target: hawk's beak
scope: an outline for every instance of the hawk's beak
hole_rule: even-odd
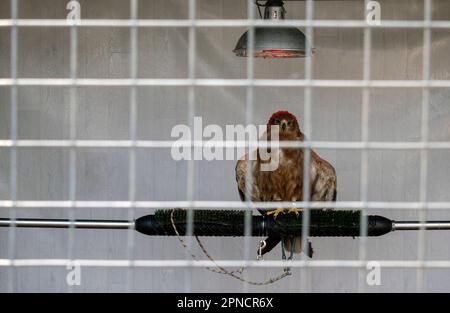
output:
[[[287,126],[287,122],[283,120],[281,124],[281,127],[283,131],[286,130]]]

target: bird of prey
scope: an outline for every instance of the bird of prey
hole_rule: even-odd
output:
[[[302,148],[280,147],[273,153],[278,153],[278,167],[272,171],[262,171],[261,166],[264,161],[260,155],[260,149],[253,151],[252,159],[246,154],[237,162],[235,170],[239,194],[242,201],[264,202],[269,201],[303,201],[303,183],[304,153]],[[335,170],[331,164],[320,157],[317,153],[311,150],[310,167],[309,171],[310,175],[310,201],[336,201],[336,186],[337,182]],[[267,124],[267,130],[265,136],[267,140],[271,140],[271,127],[277,124],[279,133],[279,141],[303,141],[305,137],[301,131],[296,116],[286,111],[278,111],[271,116]],[[276,234],[270,234],[266,241],[266,246],[260,251],[262,255],[268,252],[283,240],[285,250],[297,253],[301,253],[301,238],[282,238]],[[299,213],[302,209],[294,208],[287,210],[280,208],[271,211],[258,209],[261,214],[275,218],[278,214]],[[312,248],[309,241],[309,256],[312,257]],[[247,169],[251,169],[251,175],[247,176]]]

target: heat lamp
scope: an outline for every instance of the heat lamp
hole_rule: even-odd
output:
[[[297,28],[288,26],[284,27],[255,26],[254,33],[254,57],[261,58],[303,58],[311,55],[313,51],[308,42],[303,32]],[[285,20],[286,11],[282,0],[268,0],[265,4],[261,4],[257,1],[258,10],[264,6],[264,20]],[[248,57],[249,38],[247,30],[239,39],[233,52],[238,56]]]

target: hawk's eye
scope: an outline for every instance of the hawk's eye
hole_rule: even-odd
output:
[[[292,121],[290,121],[286,124],[289,126],[293,125],[292,124]]]
[[[279,124],[280,122],[280,120],[278,119],[274,119],[274,124]]]

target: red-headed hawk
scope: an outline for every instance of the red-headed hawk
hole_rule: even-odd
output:
[[[256,156],[250,159],[247,154],[236,163],[236,178],[240,197],[242,201],[250,200],[255,202],[274,201],[303,201],[303,179],[304,153],[302,148],[282,148],[275,150],[278,155],[278,167],[271,171],[261,171],[261,165],[265,162],[261,158],[259,149],[253,152]],[[311,150],[310,169],[310,201],[336,201],[336,173],[332,165],[318,156],[318,154]],[[304,141],[304,136],[294,115],[286,111],[278,111],[271,116],[267,124],[267,140],[271,140],[271,126],[275,125],[279,126],[279,141]],[[282,240],[287,251],[301,253],[301,238],[281,238],[275,234],[271,234],[266,240],[266,247],[262,250],[262,254],[267,253]],[[273,210],[259,210],[263,215],[276,217],[279,213],[285,213],[284,208]],[[251,170],[251,186],[247,186],[246,181],[248,165]],[[288,213],[298,213],[302,209],[288,209]],[[312,257],[312,250],[310,245],[309,249],[309,256]]]

